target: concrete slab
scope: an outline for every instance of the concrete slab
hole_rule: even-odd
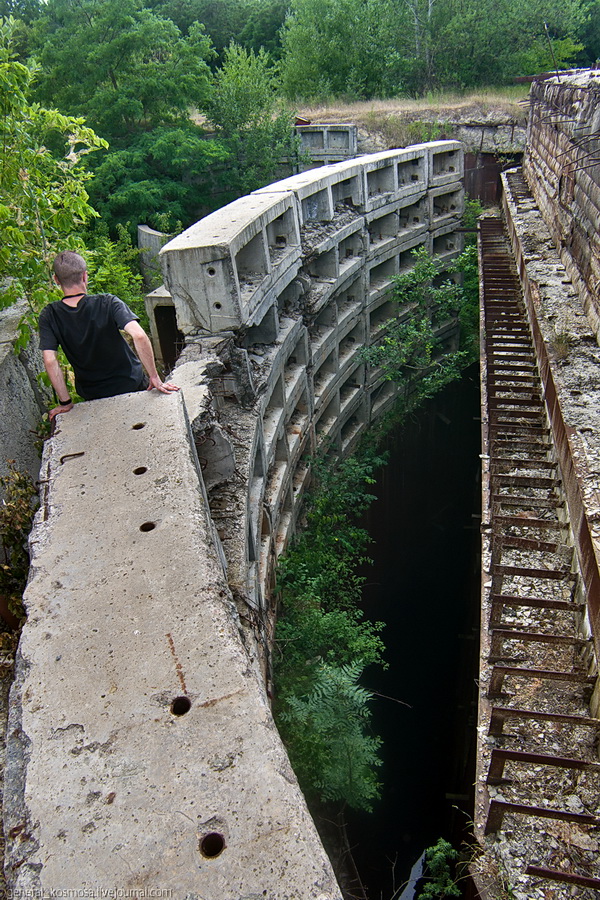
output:
[[[248,900],[252,898],[341,900],[341,895],[274,726],[264,692],[238,630],[237,617],[212,538],[212,526],[189,435],[183,396],[140,393],[82,404],[59,418],[59,432],[47,445],[43,466],[46,490],[31,541],[34,565],[25,598],[29,616],[22,636],[10,714],[5,794],[8,884],[13,896],[158,896],[192,900]]]

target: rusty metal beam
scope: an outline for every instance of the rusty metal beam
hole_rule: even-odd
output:
[[[565,883],[587,888],[600,888],[600,878],[576,874],[534,865],[529,865],[526,870],[526,874],[546,879]]]
[[[508,813],[566,821],[582,825],[596,826],[600,825],[600,818],[593,815],[581,813],[575,813],[530,805],[513,803],[494,799],[490,801],[488,816],[484,834],[496,833],[501,828],[504,815]]]
[[[600,720],[586,716],[544,712],[513,707],[492,707],[489,728],[489,734],[493,736],[502,736],[504,723],[512,718],[538,721],[552,724],[569,725],[573,727],[592,727],[600,730]]]
[[[542,765],[579,771],[600,771],[600,763],[556,755],[533,753],[529,752],[495,748],[492,752],[487,781],[488,784],[496,785],[504,782],[504,768],[506,763],[510,762],[537,765]]]

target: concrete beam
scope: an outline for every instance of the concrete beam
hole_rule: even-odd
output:
[[[43,466],[45,492],[31,540],[33,568],[25,599],[29,616],[23,632],[11,700],[5,790],[7,877],[12,896],[50,896],[67,891],[98,897],[108,890],[192,900],[247,900],[251,898],[340,900],[340,893],[275,728],[253,654],[245,648],[213,536],[213,528],[181,397],[143,393],[85,403],[59,418],[58,432],[47,445]]]

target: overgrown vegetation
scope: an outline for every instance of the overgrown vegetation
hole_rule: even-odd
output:
[[[336,467],[322,459],[313,461],[318,487],[307,499],[305,528],[281,561],[278,574],[281,609],[276,632],[275,672],[277,688],[275,715],[296,773],[307,796],[323,801],[338,801],[360,809],[370,809],[379,791],[377,776],[379,739],[370,734],[369,694],[356,683],[366,665],[383,663],[382,623],[367,622],[360,607],[363,578],[356,574],[359,565],[367,561],[368,533],[356,524],[358,515],[374,500],[370,490],[377,467],[385,461],[370,445],[357,457],[350,458]]]
[[[387,324],[382,338],[363,350],[363,358],[372,366],[381,368],[385,378],[399,384],[405,397],[417,389],[420,399],[429,398],[445,385],[458,376],[469,358],[465,350],[445,351],[439,332],[440,326],[449,320],[457,318],[463,299],[462,287],[448,278],[438,285],[439,270],[435,260],[424,247],[413,251],[414,264],[410,271],[395,278],[391,297],[398,305],[398,312]]]
[[[277,689],[276,718],[301,785],[309,798],[345,803],[356,808],[370,810],[380,791],[377,779],[379,739],[370,732],[369,694],[357,684],[366,665],[383,664],[382,624],[368,622],[361,609],[362,577],[357,575],[358,567],[368,561],[369,535],[356,524],[359,516],[374,499],[370,489],[377,468],[386,460],[376,449],[385,431],[458,375],[472,357],[467,350],[444,352],[436,335],[436,326],[451,316],[456,317],[467,302],[460,286],[448,279],[437,285],[438,265],[424,249],[416,251],[414,268],[396,281],[394,296],[407,316],[389,320],[383,340],[362,352],[365,359],[402,387],[393,414],[364,440],[357,454],[338,465],[328,457],[315,459],[313,466],[316,487],[307,499],[305,528],[280,560],[278,579],[281,607],[276,632],[275,672]]]
[[[47,302],[49,291],[53,290],[50,267],[53,256],[64,247],[75,230],[96,215],[89,202],[86,187],[91,175],[83,163],[86,156],[106,145],[81,119],[63,115],[56,110],[43,108],[31,102],[30,97],[36,70],[16,60],[13,40],[16,28],[15,20],[0,21],[0,141],[2,148],[0,166],[0,309],[25,296],[34,314]]]
[[[1,553],[0,576],[0,596],[10,612],[20,620],[24,615],[22,597],[28,577],[29,567],[28,538],[35,510],[34,499],[38,494],[30,476],[18,470],[14,461],[8,461],[8,474],[0,477],[0,487],[4,490],[5,498],[0,505],[0,549]]]
[[[460,854],[448,842],[440,837],[434,846],[428,848],[425,853],[425,881],[418,895],[418,900],[440,900],[451,897],[462,897],[462,892],[457,882],[454,872],[454,866]]]

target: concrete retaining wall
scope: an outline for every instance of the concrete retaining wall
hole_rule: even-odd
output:
[[[0,311],[0,383],[2,387],[0,394],[0,476],[8,472],[7,460],[14,460],[18,469],[29,473],[33,479],[37,481],[40,465],[40,459],[35,446],[34,435],[39,426],[42,415],[47,407],[47,397],[37,378],[43,367],[41,356],[35,339],[21,352],[15,354],[15,346],[18,336],[18,326],[28,307],[24,301]],[[0,500],[3,495],[0,488]]]
[[[600,150],[600,71],[576,70],[532,85],[530,96],[531,104],[524,172],[530,188],[574,286],[584,301],[585,309],[597,335],[600,335],[600,302],[598,296],[600,284],[600,238],[597,227],[600,216],[600,185],[598,177],[598,154]]]
[[[182,397],[141,393],[82,404],[60,419],[60,430],[47,445],[43,470],[45,489],[32,538],[33,569],[25,600],[29,615],[21,640],[10,713],[5,790],[7,878],[11,896],[142,896],[236,900],[253,898],[338,900],[341,896],[274,725],[252,647],[246,649],[218,552]]]

